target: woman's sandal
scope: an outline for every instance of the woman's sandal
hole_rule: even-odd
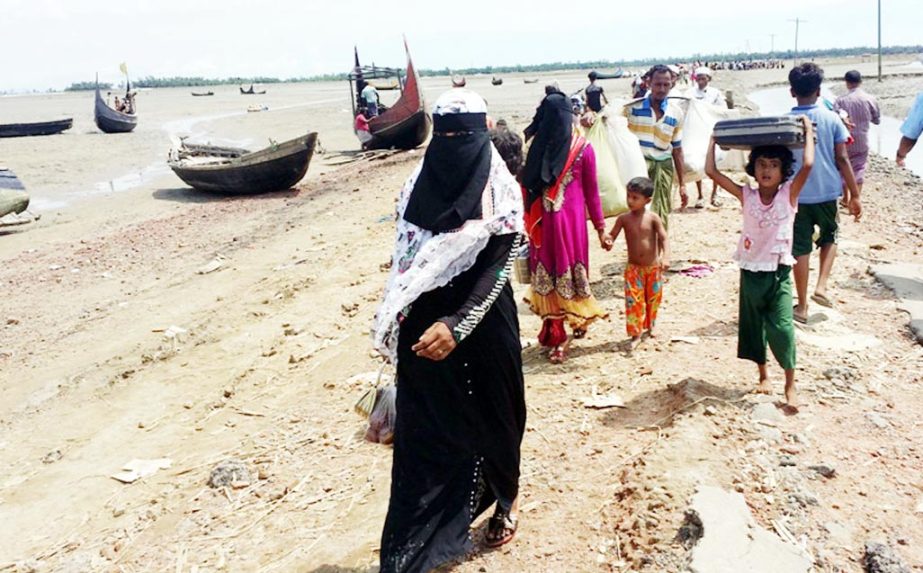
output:
[[[586,336],[587,332],[588,331],[584,328],[573,329],[573,338],[576,339],[582,339]]]
[[[561,364],[565,362],[566,358],[565,350],[559,347],[555,347],[549,354],[549,361],[553,364]]]
[[[496,548],[506,544],[514,539],[518,526],[518,518],[511,516],[508,513],[502,512],[496,514],[489,519],[485,539],[487,547],[492,548]]]

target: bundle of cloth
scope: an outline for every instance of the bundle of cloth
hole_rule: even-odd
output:
[[[684,178],[686,182],[695,182],[704,178],[705,160],[711,135],[717,121],[725,119],[736,119],[740,117],[739,110],[722,108],[694,99],[684,100],[685,114],[683,124],[682,144],[685,167],[685,173]],[[738,150],[723,150],[719,148],[716,151],[716,161],[721,171],[742,171],[746,163],[746,158],[743,152]]]
[[[628,211],[626,185],[633,177],[647,177],[647,167],[637,137],[628,129],[627,120],[620,115],[611,113],[612,105],[606,105],[599,113],[589,112],[582,117],[582,124],[585,130],[585,137],[590,143],[595,151],[598,186],[604,217],[613,217]],[[620,109],[618,102],[613,109]]]

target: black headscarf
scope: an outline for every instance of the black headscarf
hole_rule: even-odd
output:
[[[573,128],[573,111],[569,100],[565,94],[558,90],[550,90],[540,104],[531,123],[524,131],[527,140],[535,136],[529,149],[522,175],[522,182],[528,193],[530,202],[541,197],[542,193],[556,181],[565,167],[571,144]]]
[[[415,184],[403,216],[405,220],[419,227],[438,233],[460,228],[467,220],[480,218],[482,214],[481,202],[483,193],[489,178],[492,148],[486,125],[486,113],[460,113],[456,114],[434,115],[434,133],[424,157],[423,166]]]

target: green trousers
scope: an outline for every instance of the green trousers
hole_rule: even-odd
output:
[[[776,271],[760,272],[741,270],[740,277],[738,351],[738,358],[751,360],[759,364],[765,364],[767,360],[766,343],[783,369],[793,369],[796,364],[795,334],[794,330],[791,267],[780,265]]]
[[[660,217],[664,225],[665,229],[668,229],[668,218],[672,208],[672,190],[674,175],[674,166],[672,157],[660,160],[648,158],[646,160],[649,176],[653,183],[654,189],[653,197],[650,209]]]

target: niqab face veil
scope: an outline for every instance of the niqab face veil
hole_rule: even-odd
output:
[[[434,133],[424,157],[423,165],[410,198],[403,219],[417,226],[437,234],[459,228],[468,220],[482,218],[482,194],[487,184],[490,172],[492,148],[486,125],[486,105],[478,95],[463,89],[454,89],[437,100],[434,111]]]
[[[522,177],[523,185],[528,192],[528,198],[530,202],[540,197],[543,192],[557,181],[566,164],[570,149],[573,131],[573,111],[567,96],[559,91],[551,91],[542,101],[530,125],[525,129],[526,138],[534,136],[527,158]]]

